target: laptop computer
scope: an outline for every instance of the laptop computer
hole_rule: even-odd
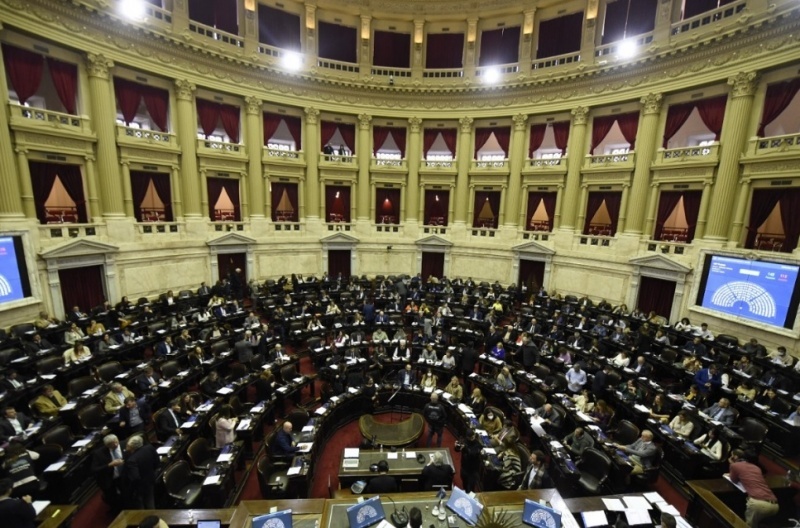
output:
[[[555,510],[530,499],[525,499],[522,519],[524,523],[535,528],[561,528],[561,514]]]
[[[451,496],[446,505],[449,509],[455,513],[466,522],[471,525],[475,525],[483,509],[483,505],[459,488],[454,486]]]
[[[347,508],[347,515],[350,528],[365,528],[377,523],[385,519],[385,513],[379,496],[377,496],[363,501]]]
[[[252,528],[292,528],[292,510],[290,509],[263,515],[253,518],[252,523]]]

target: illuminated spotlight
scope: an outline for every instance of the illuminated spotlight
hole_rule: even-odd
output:
[[[635,41],[628,39],[621,42],[618,47],[618,55],[620,58],[627,59],[634,57],[637,53],[638,47]]]
[[[501,73],[499,69],[495,67],[490,67],[485,69],[483,73],[483,77],[486,83],[494,84],[500,81],[501,77]]]
[[[303,58],[301,54],[293,51],[288,51],[283,54],[281,61],[282,66],[286,69],[292,71],[296,71],[300,70],[303,64]]]
[[[122,15],[130,19],[142,19],[145,15],[145,8],[143,0],[121,0],[119,3],[119,9]]]

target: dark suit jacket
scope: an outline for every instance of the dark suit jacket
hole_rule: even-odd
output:
[[[132,490],[140,490],[155,486],[156,475],[156,471],[160,464],[160,460],[155,447],[147,443],[126,457],[123,474],[128,484]]]
[[[415,373],[413,370],[408,373],[409,377],[409,383],[404,383],[406,376],[406,370],[402,369],[397,376],[397,382],[402,385],[415,385],[417,382]]]
[[[434,486],[451,486],[454,474],[454,470],[450,465],[446,464],[439,466],[433,464],[429,464],[421,471],[421,480],[423,492],[424,491],[434,490]]]
[[[152,390],[146,375],[143,373],[136,378],[137,387],[140,391],[145,392]],[[161,381],[160,375],[154,372],[152,376],[154,380],[158,383]]]
[[[0,419],[0,437],[7,438],[15,437],[17,433],[15,432],[14,428],[8,420],[4,417],[5,418]],[[25,429],[32,424],[32,420],[22,413],[17,411],[17,418],[24,430]]]
[[[297,452],[299,448],[296,446],[292,445],[294,439],[282,429],[276,434],[272,451],[274,455],[281,456],[290,456]]]
[[[3,525],[16,528],[36,528],[36,522],[35,524],[36,513],[32,505],[20,499],[14,499],[10,498],[0,502],[0,516],[3,520]]]
[[[155,351],[155,355],[162,357],[168,354],[167,346],[166,342],[161,342],[157,344]],[[175,345],[173,343],[169,348],[169,353],[176,349]]]
[[[104,445],[94,450],[92,455],[91,464],[91,471],[95,477],[98,486],[102,490],[111,488],[113,481],[113,468],[107,467],[112,459],[111,453],[107,447]],[[124,456],[124,447],[121,446],[122,451]]]
[[[372,478],[364,489],[364,494],[384,494],[398,492],[398,487],[397,482],[394,477],[385,474]]]
[[[176,413],[174,417],[169,408],[166,408],[158,417],[156,423],[156,432],[159,440],[164,441],[176,433],[175,431],[180,427],[181,419]]]

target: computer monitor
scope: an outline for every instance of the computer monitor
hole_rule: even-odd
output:
[[[292,510],[290,509],[271,513],[255,517],[252,521],[252,528],[292,528]]]
[[[522,521],[526,524],[535,528],[561,528],[561,514],[555,510],[530,499],[525,499]]]
[[[363,501],[347,508],[347,514],[350,528],[365,528],[377,523],[385,519],[385,513],[379,496],[377,496]]]
[[[446,505],[449,509],[455,513],[466,522],[471,525],[475,525],[479,516],[482,512],[483,506],[476,500],[459,488],[454,486],[451,496]]]
[[[197,528],[221,528],[221,520],[197,520]]]

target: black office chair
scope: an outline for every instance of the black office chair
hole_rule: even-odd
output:
[[[282,499],[287,498],[288,486],[288,478],[287,474],[288,464],[282,464],[274,462],[268,455],[264,454],[259,460],[257,464],[257,473],[259,486],[261,493],[263,499]]]
[[[93,388],[97,385],[97,381],[91,376],[83,376],[73,379],[68,382],[67,389],[68,399],[75,399],[82,395],[85,391]]]
[[[77,413],[77,417],[82,429],[87,432],[100,431],[107,425],[109,416],[105,411],[102,405],[94,403],[82,408]]]
[[[242,378],[246,377],[249,373],[248,367],[246,365],[239,363],[235,363],[230,366],[228,375],[228,379],[233,381],[242,379]]]
[[[59,425],[47,431],[41,435],[42,444],[53,444],[61,446],[65,450],[69,449],[74,441],[70,428],[64,425]]]
[[[208,470],[216,460],[220,450],[211,447],[210,442],[204,438],[196,438],[189,446],[187,450],[187,455],[193,468],[197,470]]]
[[[543,380],[550,376],[551,371],[548,367],[544,365],[540,364],[539,365],[535,365],[533,369],[533,373],[535,377]]]
[[[186,461],[178,461],[169,466],[165,471],[162,478],[167,492],[174,503],[174,506],[180,508],[191,508],[197,501],[201,494],[203,482],[202,477],[196,475],[191,472],[189,465]]]
[[[42,359],[36,362],[36,370],[37,374],[42,375],[49,374],[53,372],[57,369],[64,364],[63,358],[59,356],[54,356]]]
[[[640,429],[634,424],[627,420],[621,420],[618,424],[616,429],[613,434],[614,441],[619,444],[624,445],[629,445],[636,441],[640,435]]]
[[[115,377],[123,372],[123,368],[120,362],[116,361],[111,361],[98,366],[98,373],[101,378],[104,381],[108,383],[113,381]]]
[[[295,432],[300,432],[305,425],[309,422],[310,418],[309,412],[304,409],[300,408],[295,408],[286,416],[286,420],[290,422]]]
[[[284,365],[280,370],[280,377],[284,384],[291,383],[293,379],[297,377],[298,375],[295,364]]]
[[[24,337],[28,332],[32,332],[36,330],[35,326],[31,323],[20,323],[22,324],[13,325],[10,329],[13,336],[20,338]]]
[[[14,348],[0,350],[0,366],[6,366],[12,362],[15,359],[22,357],[23,354],[21,350]]]
[[[746,450],[751,449],[758,453],[768,432],[768,426],[757,419],[752,417],[743,417],[736,429],[742,438],[742,443],[741,448]]]
[[[168,361],[161,365],[161,374],[164,379],[168,379],[172,378],[178,374],[182,370],[179,363],[176,361]]]
[[[602,494],[607,481],[611,466],[611,461],[606,454],[594,448],[587,448],[583,453],[580,461],[578,462],[577,467],[580,472],[580,477],[578,481],[578,485],[587,492],[595,495]]]

